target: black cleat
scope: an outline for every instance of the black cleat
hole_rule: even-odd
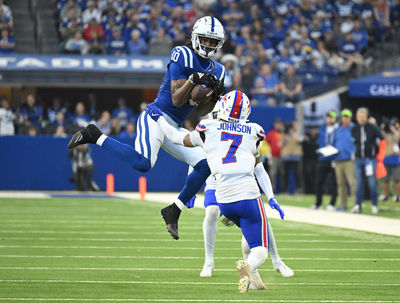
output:
[[[73,148],[79,145],[85,144],[87,143],[91,143],[95,144],[102,133],[101,132],[94,124],[89,124],[88,126],[75,133],[72,138],[68,144],[68,148],[72,149]]]
[[[164,208],[160,212],[166,224],[167,229],[168,231],[175,240],[179,240],[178,227],[178,222],[181,211],[176,205],[175,203],[172,204]]]

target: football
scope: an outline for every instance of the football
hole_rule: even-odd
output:
[[[210,97],[212,93],[212,89],[205,86],[206,85],[200,84],[196,84],[192,90],[191,94],[191,98],[194,102],[198,103],[202,102],[206,100]]]

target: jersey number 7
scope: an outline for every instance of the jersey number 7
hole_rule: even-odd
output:
[[[242,141],[242,135],[234,134],[223,132],[221,134],[221,141],[226,141],[231,140],[233,141],[226,155],[222,160],[223,164],[233,163],[237,162],[235,154]]]

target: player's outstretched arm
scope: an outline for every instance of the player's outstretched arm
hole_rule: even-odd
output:
[[[187,147],[193,147],[198,146],[193,144],[191,139],[192,133],[181,132],[169,124],[165,119],[161,110],[153,104],[149,104],[145,110],[148,115],[155,121],[159,124],[162,130],[166,136],[172,143],[186,146]]]
[[[257,160],[258,162],[254,170],[255,177],[256,177],[259,184],[262,190],[266,195],[268,199],[270,207],[273,209],[275,209],[279,212],[281,219],[284,219],[284,213],[282,209],[280,207],[274,196],[274,195],[271,182],[269,177],[267,173],[264,168],[263,164],[260,162],[258,157]]]

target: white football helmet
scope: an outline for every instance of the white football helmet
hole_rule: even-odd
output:
[[[219,108],[217,118],[220,119],[231,122],[239,123],[240,122],[246,122],[250,114],[251,110],[250,102],[247,96],[243,92],[239,91],[231,91],[225,95],[220,98],[218,102],[219,104]]]
[[[217,49],[221,48],[224,42],[225,34],[223,26],[217,18],[209,16],[201,18],[197,20],[193,27],[191,35],[191,40],[193,49],[199,54],[202,58],[209,59],[216,53]],[[200,37],[204,37],[217,40],[218,42],[215,47],[205,45],[200,43]]]

